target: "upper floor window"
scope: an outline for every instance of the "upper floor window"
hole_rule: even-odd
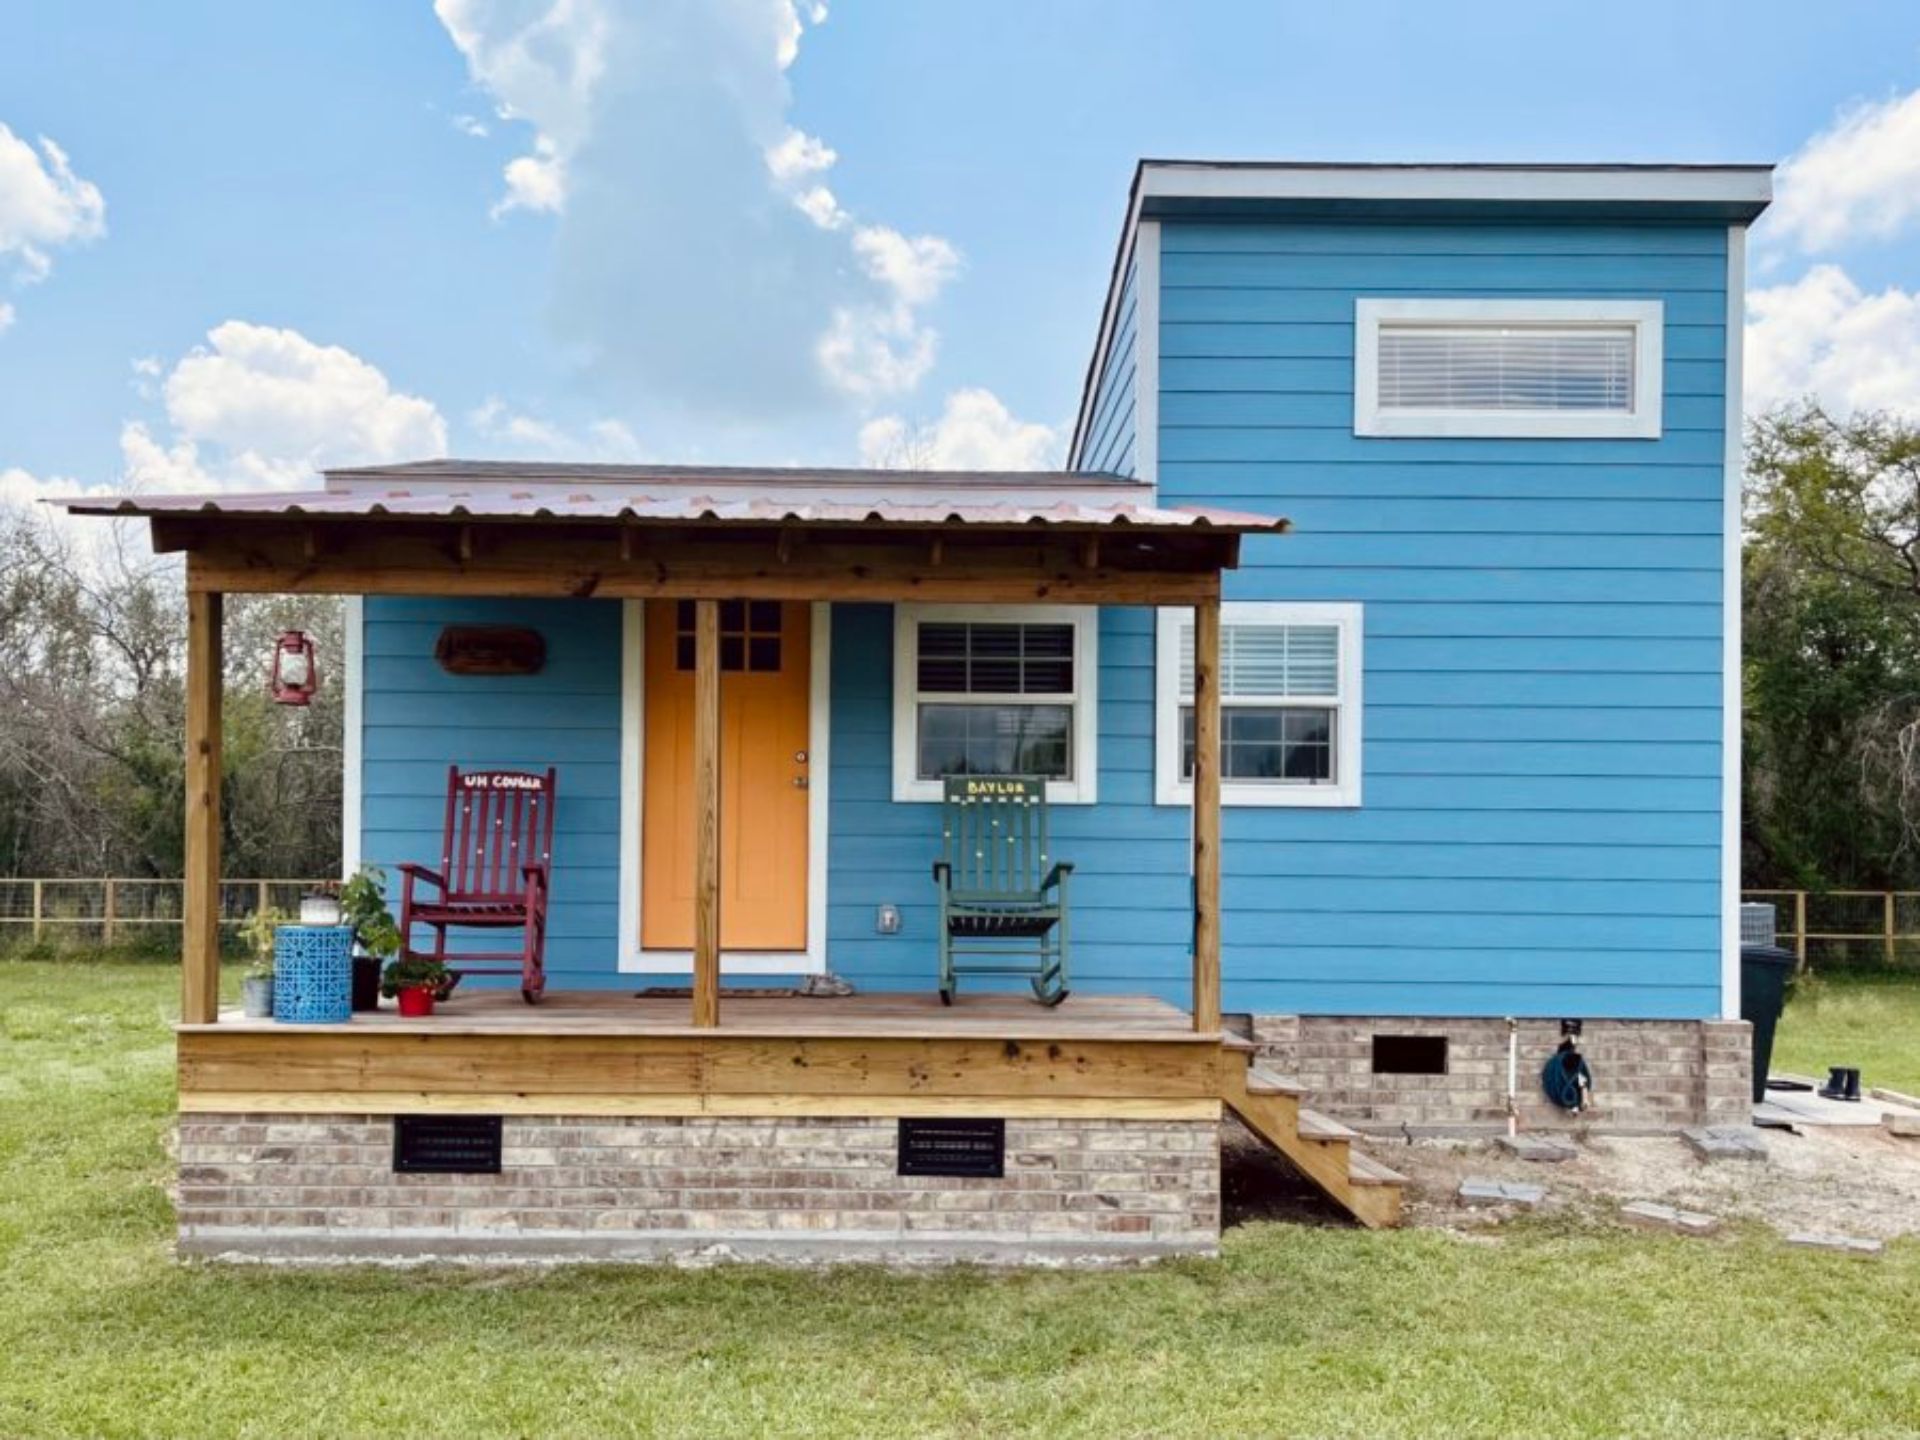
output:
[[[1222,804],[1233,805],[1349,807],[1360,804],[1362,607],[1347,603],[1224,602],[1221,609]],[[1195,744],[1193,616],[1187,608],[1160,611],[1156,661],[1156,799],[1163,804],[1191,804]]]
[[[1425,437],[1654,438],[1661,434],[1662,304],[1657,301],[1544,300],[1362,299],[1356,302],[1355,363],[1355,434],[1364,436]]]
[[[894,799],[938,800],[945,776],[960,774],[1012,774],[1045,776],[1051,801],[1089,803],[1095,798],[1097,710],[1097,611],[1087,607],[900,604],[895,609]]]

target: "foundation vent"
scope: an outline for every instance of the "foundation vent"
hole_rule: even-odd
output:
[[[400,1115],[395,1117],[393,1170],[399,1173],[457,1174],[462,1173],[497,1174],[502,1171],[502,1119],[498,1116],[441,1115]]]
[[[1004,1176],[1005,1122],[1001,1119],[902,1119],[899,1124],[897,1173],[902,1176],[934,1176],[999,1178]]]
[[[1443,1075],[1447,1073],[1448,1040],[1444,1035],[1411,1035],[1375,1034],[1372,1039],[1372,1073],[1395,1075]]]

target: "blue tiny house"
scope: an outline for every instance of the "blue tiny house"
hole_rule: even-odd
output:
[[[190,607],[187,940],[181,1043],[182,1162],[214,1175],[269,1113],[325,1161],[340,1121],[420,1110],[501,1122],[511,1153],[451,1211],[382,1176],[342,1177],[366,1203],[330,1228],[273,1207],[272,1168],[235,1170],[182,1217],[182,1242],[205,1253],[631,1256],[695,1253],[718,1231],[738,1253],[806,1254],[809,1228],[883,1256],[1206,1254],[1219,1238],[1218,1119],[1229,1107],[1365,1224],[1395,1223],[1400,1178],[1352,1151],[1349,1124],[1399,1131],[1567,1124],[1534,1079],[1564,1037],[1584,1049],[1597,1087],[1580,1120],[1632,1131],[1746,1117],[1750,1075],[1738,969],[1740,343],[1745,230],[1769,199],[1765,167],[1142,164],[1137,171],[1065,470],[1020,474],[431,461],[331,472],[313,492],[124,497],[74,509],[150,516],[157,549],[185,552]],[[477,979],[436,1019],[357,1016],[344,1034],[294,1034],[217,1014],[220,597],[280,589],[349,595],[346,866],[429,861],[442,852],[449,768],[557,772],[543,999]],[[936,998],[943,793],[953,775],[1040,779],[1051,860],[1071,862],[1071,997],[1043,1007],[1015,975]],[[1011,1170],[901,1187],[919,1123],[960,1126]],[[645,1146],[679,1181],[613,1197],[566,1189],[579,1146]],[[512,673],[454,673],[440,643],[450,627],[537,631],[545,657]],[[1151,1202],[1111,1213],[1077,1157],[1110,1148],[1151,1157]],[[984,1180],[1051,1185],[1031,1208],[979,1199]],[[780,1160],[745,1191],[729,1172],[744,1145]],[[841,1167],[857,1163],[886,1204],[848,1201]],[[795,1207],[783,1177],[800,1169],[830,1202]]]

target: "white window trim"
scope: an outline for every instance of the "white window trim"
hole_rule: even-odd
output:
[[[1098,611],[1097,606],[942,604],[901,603],[894,606],[893,703],[893,799],[897,802],[937,802],[943,798],[942,781],[920,779],[917,774],[917,727],[915,714],[919,623],[928,622],[1070,623],[1075,627],[1072,741],[1075,779],[1047,782],[1047,799],[1053,804],[1092,804],[1097,802],[1098,760]],[[1037,697],[1004,696],[1009,703],[1029,703]]]
[[[1253,602],[1222,602],[1222,628],[1238,624],[1335,625],[1339,630],[1339,661],[1335,737],[1336,784],[1327,785],[1221,782],[1222,806],[1312,808],[1354,808],[1362,805],[1363,607],[1357,603]],[[1155,791],[1157,804],[1191,806],[1193,784],[1181,776],[1181,668],[1180,629],[1192,621],[1192,609],[1174,606],[1158,611],[1155,680]],[[1317,703],[1302,696],[1300,704]]]
[[[1663,364],[1663,301],[1396,299],[1358,299],[1355,312],[1354,434],[1373,437],[1606,438],[1658,439],[1662,432]],[[1633,326],[1635,335],[1635,395],[1632,413],[1473,411],[1381,411],[1379,400],[1379,334],[1382,324],[1395,322],[1441,325],[1462,324]]]

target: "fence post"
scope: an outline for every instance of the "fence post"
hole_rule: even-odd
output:
[[[115,881],[108,877],[104,882],[103,915],[103,945],[109,949],[114,941],[116,925],[116,890]]]
[[[43,882],[39,879],[34,879],[31,883],[32,927],[32,938],[36,943],[42,938],[44,914],[43,905]]]
[[[1883,902],[1884,957],[1888,967],[1892,968],[1896,962],[1896,894],[1891,890],[1884,893]]]
[[[1794,893],[1794,913],[1796,964],[1796,974],[1804,974],[1807,968],[1808,956],[1807,917],[1807,891],[1797,889]]]
[[[264,914],[269,907],[269,882],[263,878],[257,882],[255,915]]]

